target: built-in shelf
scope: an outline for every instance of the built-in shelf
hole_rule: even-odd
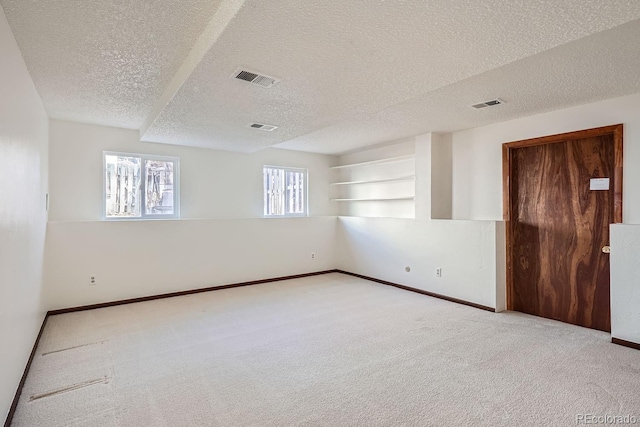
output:
[[[334,166],[330,169],[338,169],[354,167],[369,165],[378,164],[382,164],[393,163],[411,160],[415,158],[415,154],[406,155],[381,159],[376,160],[357,163],[342,165]]]
[[[344,186],[340,191],[345,194],[336,194],[337,198],[329,199],[333,202],[387,202],[394,206],[393,203],[397,201],[415,201],[415,195],[413,191],[400,192],[408,195],[399,197],[395,196],[384,196],[385,192],[388,195],[390,187],[385,187],[386,183],[399,182],[416,182],[415,169],[414,164],[401,165],[398,170],[403,170],[399,173],[395,172],[392,176],[381,174],[382,170],[377,171],[377,178],[345,181],[346,179],[361,178],[368,178],[365,176],[348,176],[352,173],[346,169],[370,165],[380,166],[380,165],[410,161],[416,159],[414,154],[403,155],[350,164],[341,165],[332,167],[331,169],[340,169],[345,171],[340,173],[344,181],[333,182],[330,186]],[[367,197],[357,197],[365,194],[359,194],[353,186],[362,184],[376,184],[366,188],[375,191]],[[366,210],[365,206],[357,205]],[[345,206],[346,210],[351,208]]]
[[[378,198],[355,198],[347,199],[349,198],[339,199],[329,199],[332,201],[341,202],[362,201],[385,201],[406,200],[414,200],[415,197],[411,196],[412,197],[400,197]]]
[[[415,175],[410,175],[406,176],[393,178],[370,180],[353,181],[337,182],[331,183],[331,185],[345,185],[364,184],[375,183],[392,182],[411,181],[415,181]]]

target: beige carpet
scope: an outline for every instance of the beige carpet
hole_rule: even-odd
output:
[[[495,314],[335,273],[327,275],[226,290],[50,317],[30,372],[14,420],[14,426],[274,426],[303,425],[330,426],[447,426],[452,425],[520,426],[576,425],[576,414],[637,416],[640,424],[640,351],[612,345],[608,334],[517,313]]]

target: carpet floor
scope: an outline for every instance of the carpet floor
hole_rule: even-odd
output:
[[[554,426],[575,425],[580,416],[635,416],[640,424],[640,351],[611,344],[609,334],[509,311],[496,314],[337,273],[53,316],[49,317],[13,420],[13,426],[313,426]]]

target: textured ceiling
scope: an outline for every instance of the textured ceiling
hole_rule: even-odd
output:
[[[635,21],[558,47],[418,96],[371,114],[353,114],[351,118],[280,144],[278,148],[284,148],[325,153],[339,153],[427,132],[449,132],[494,123],[619,96],[640,92],[640,22]],[[503,99],[507,103],[495,107],[476,110],[469,106],[497,97]]]
[[[30,73],[50,116],[54,118],[129,128],[140,128],[155,102],[180,66],[220,4],[217,0],[0,0]]]
[[[640,1],[563,0],[436,0],[378,1],[260,0],[182,1],[160,0],[143,2],[78,0],[38,1],[0,0],[46,107],[52,117],[140,129],[142,140],[250,152],[269,146],[325,153],[338,153],[428,131],[451,131],[640,91],[638,72],[640,60]],[[282,78],[281,82],[269,89],[228,78],[240,66]],[[477,111],[468,106],[494,97],[504,98],[508,104]],[[252,121],[280,126],[275,132],[262,132],[244,127]]]

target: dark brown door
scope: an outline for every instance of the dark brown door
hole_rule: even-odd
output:
[[[616,154],[614,132],[593,135],[593,130],[569,134],[558,140],[538,140],[536,144],[527,146],[526,141],[511,144],[509,151],[510,205],[509,237],[510,309],[604,331],[610,331],[609,255],[606,251],[609,244],[609,224],[616,222],[617,198],[615,189],[621,189],[621,174],[616,173]],[[591,179],[610,178],[606,191],[591,189]]]

